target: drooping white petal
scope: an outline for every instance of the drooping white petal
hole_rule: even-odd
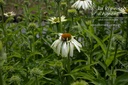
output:
[[[58,40],[55,40],[51,46],[51,47],[55,47],[56,49],[56,47],[60,41],[60,39],[56,39]]]
[[[63,42],[62,48],[61,52],[62,50],[62,55],[63,57],[67,57],[67,52],[66,47],[67,49],[66,42]]]
[[[82,47],[82,46],[79,42],[74,39],[71,40],[80,47]]]
[[[82,8],[84,9],[88,8],[87,7],[86,1],[83,1],[83,3]]]
[[[80,48],[73,42],[71,42],[76,48],[78,51],[79,52],[80,52]]]
[[[92,5],[92,1],[91,0],[87,0],[88,5]]]
[[[70,41],[70,52],[69,54],[72,58],[73,56],[74,46]]]
[[[51,46],[51,47],[57,54],[57,46],[61,41],[62,40],[58,39],[56,41],[55,40]]]
[[[56,52],[59,57],[61,51],[62,45],[62,43],[64,42],[60,41],[57,47],[57,51]]]
[[[79,1],[79,3],[77,7],[79,10],[83,4],[83,1]]]
[[[73,8],[77,8],[78,4],[79,6],[80,0],[78,0],[78,1],[74,3],[71,7]]]
[[[66,47],[67,53],[67,57],[70,51],[70,42],[67,42],[67,49]]]
[[[71,41],[79,52],[80,52],[80,47],[81,49],[82,45],[74,39],[71,40]]]

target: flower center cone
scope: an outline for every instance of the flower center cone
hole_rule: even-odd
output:
[[[63,41],[67,41],[71,39],[71,34],[69,33],[63,33],[62,36],[61,36]]]

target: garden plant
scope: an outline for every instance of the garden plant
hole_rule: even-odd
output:
[[[128,0],[0,0],[0,85],[128,85]]]

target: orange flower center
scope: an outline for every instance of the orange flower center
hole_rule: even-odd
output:
[[[67,41],[71,39],[71,34],[69,33],[63,33],[61,37],[61,38],[63,41]]]

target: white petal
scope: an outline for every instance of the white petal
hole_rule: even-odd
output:
[[[87,0],[87,3],[90,5],[92,5],[92,1],[91,0]]]
[[[68,42],[67,45],[67,50],[66,48],[67,52],[67,56],[68,56],[70,49],[70,42]]]
[[[66,48],[66,42],[63,42],[62,49],[62,56],[64,57],[68,57],[66,56],[67,54],[67,49],[66,51],[67,46]]]
[[[61,22],[67,21],[65,18],[65,16],[61,16]]]
[[[79,52],[80,52],[80,48],[73,42],[72,43],[76,48],[78,51]]]
[[[60,39],[56,39],[58,40],[55,40],[51,46],[52,47],[56,47],[60,41]]]
[[[71,40],[71,41],[79,52],[80,52],[80,47],[81,49],[82,45],[74,39]]]
[[[52,49],[56,52],[57,52],[57,45],[62,41],[59,39],[55,41],[54,41],[52,45],[51,46]]]
[[[64,33],[60,33],[58,35],[60,36]]]
[[[77,44],[79,47],[83,47],[82,46],[79,42],[74,39],[72,39],[73,43],[74,41],[76,45]]]
[[[78,6],[80,2],[80,0],[78,0],[78,1],[74,3],[71,7],[74,8],[78,8]]]
[[[83,4],[83,1],[79,1],[78,7],[76,8],[80,9]]]
[[[61,40],[57,47],[57,51],[56,52],[59,57],[60,53],[62,45],[63,42]]]
[[[72,58],[73,56],[74,46],[71,42],[70,45],[70,54],[69,54]]]
[[[83,6],[82,7],[85,11],[87,9],[87,5],[85,1],[83,1]]]

